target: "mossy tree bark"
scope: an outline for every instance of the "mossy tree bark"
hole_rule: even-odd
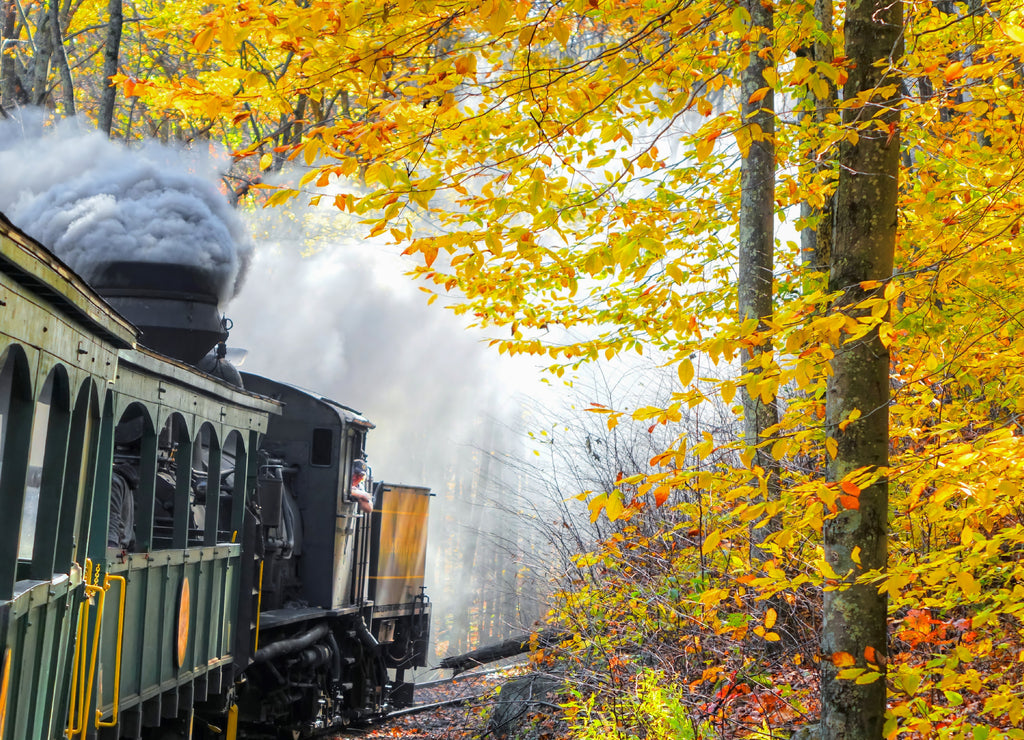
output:
[[[832,309],[856,317],[869,313],[856,307],[862,301],[880,293],[892,276],[897,228],[897,200],[899,165],[899,99],[894,67],[902,53],[902,5],[888,0],[854,0],[847,5],[845,24],[846,56],[850,63],[843,99],[850,102],[862,93],[871,96],[862,107],[846,109],[843,123],[860,131],[856,143],[846,142],[841,148],[833,250],[830,261],[829,290],[840,292]],[[886,568],[887,544],[888,484],[884,473],[877,482],[860,490],[859,507],[842,510],[824,528],[825,557],[841,581],[826,588],[822,637],[822,738],[855,740],[882,738],[885,710],[886,599],[874,585],[853,583],[860,574]],[[884,472],[888,464],[889,353],[876,327],[865,337],[836,346],[826,404],[827,434],[837,442],[836,455],[828,462],[828,481],[840,481],[851,471],[868,468]],[[836,678],[846,654],[853,657],[855,665],[883,674],[875,682],[862,684]],[[856,409],[862,417],[839,429]]]

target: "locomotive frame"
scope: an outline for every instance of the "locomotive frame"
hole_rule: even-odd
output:
[[[425,664],[431,606],[422,589],[428,489],[377,483],[377,506],[372,516],[359,515],[346,493],[353,460],[363,456],[370,423],[357,412],[314,393],[247,374],[244,390],[141,346],[139,331],[45,248],[20,232],[0,214],[0,709],[0,740],[52,740],[63,738],[236,738],[243,732],[301,738],[332,726],[379,717],[391,705],[412,702],[404,671]],[[108,547],[113,463],[128,449],[136,471],[134,547]],[[133,428],[126,447],[121,431]]]

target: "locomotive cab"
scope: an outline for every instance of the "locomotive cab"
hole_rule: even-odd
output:
[[[423,586],[428,489],[372,483],[370,478],[359,491],[353,491],[353,471],[364,467],[366,435],[374,426],[357,411],[311,391],[245,372],[241,375],[246,389],[280,402],[283,412],[271,419],[261,445],[256,503],[256,539],[260,542],[257,587],[257,639],[239,698],[243,721],[313,731],[379,715],[392,705],[412,703],[412,686],[404,681],[405,669],[425,665],[430,608]],[[372,513],[361,511],[358,499],[371,500],[377,503]],[[388,603],[375,603],[375,594]]]
[[[357,552],[356,531],[362,516],[348,494],[352,460],[363,457],[365,434],[373,425],[354,410],[309,391],[245,372],[243,378],[246,388],[284,403],[284,413],[272,419],[262,446],[261,481],[259,492],[267,554],[264,567],[262,607],[266,611],[290,605],[335,610],[362,605],[366,576],[366,553]]]

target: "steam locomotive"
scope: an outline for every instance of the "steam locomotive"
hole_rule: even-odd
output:
[[[381,715],[413,700],[407,671],[426,664],[431,604],[423,589],[428,489],[368,481],[353,491],[353,469],[365,467],[367,436],[374,426],[357,411],[318,394],[265,377],[239,372],[224,356],[225,333],[215,293],[199,270],[175,265],[112,263],[90,284],[0,214],[0,733],[0,740],[305,737]],[[374,501],[372,513],[360,510],[360,501]]]

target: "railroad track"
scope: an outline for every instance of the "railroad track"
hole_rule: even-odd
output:
[[[449,706],[456,706],[468,703],[486,697],[488,693],[482,693],[469,696],[460,697],[437,702],[408,707],[393,711],[385,715],[383,719],[390,719],[419,713]]]

